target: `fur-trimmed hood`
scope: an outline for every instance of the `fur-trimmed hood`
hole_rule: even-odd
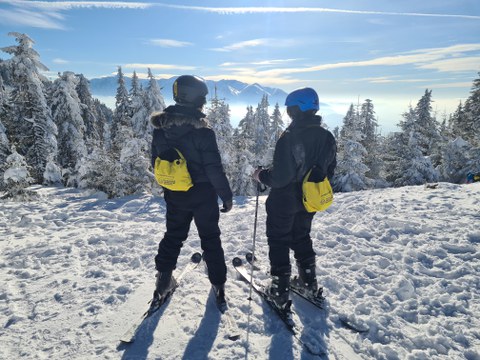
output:
[[[157,112],[152,114],[150,119],[152,124],[155,128],[163,129],[167,131],[173,127],[177,127],[190,126],[197,129],[202,128],[209,127],[208,121],[206,119],[206,115],[196,109],[188,108],[176,105],[167,107],[163,112]]]

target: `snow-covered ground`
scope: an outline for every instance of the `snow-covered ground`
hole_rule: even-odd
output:
[[[236,198],[233,211],[221,215],[222,238],[229,267],[227,294],[232,312],[241,330],[241,339],[234,341],[225,338],[225,324],[215,307],[204,268],[197,268],[189,274],[171,299],[167,308],[158,312],[139,331],[137,341],[130,345],[119,345],[118,338],[142,312],[153,289],[155,271],[153,258],[165,228],[165,205],[163,199],[148,195],[109,200],[100,194],[65,188],[35,187],[38,198],[30,202],[0,201],[0,359],[313,359],[292,337],[283,324],[255,293],[249,302],[249,286],[237,278],[231,260],[252,248],[255,197]],[[301,299],[292,296],[294,309],[306,327],[301,337],[314,339],[328,348],[328,359],[480,359],[480,184],[460,185],[441,183],[435,190],[422,186],[337,194],[334,205],[325,213],[315,215],[312,234],[316,251],[319,280],[324,287],[328,303],[325,311],[318,310]],[[256,254],[263,268],[253,274],[261,281],[267,280],[267,247],[265,235],[265,196],[260,196]],[[194,224],[179,258],[178,271],[187,264],[192,253],[201,249]],[[368,332],[357,333],[340,325],[339,318],[345,318]]]

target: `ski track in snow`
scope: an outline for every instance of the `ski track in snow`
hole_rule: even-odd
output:
[[[100,193],[72,189],[36,186],[32,188],[39,197],[29,202],[0,201],[0,321],[0,359],[314,359],[295,340],[269,307],[254,293],[249,301],[249,286],[237,278],[230,260],[251,250],[255,204],[255,197],[237,197],[232,212],[221,215],[222,238],[229,271],[226,289],[231,311],[242,332],[241,339],[233,341],[226,339],[223,321],[215,306],[203,265],[191,272],[184,280],[166,307],[146,321],[137,334],[137,341],[130,345],[120,345],[118,339],[143,312],[154,287],[154,256],[165,229],[165,205],[163,199],[149,194],[110,200]],[[480,215],[479,210],[480,184],[462,185],[440,183],[436,190],[419,186],[336,194],[334,205],[327,212],[316,214],[311,235],[317,255],[318,278],[328,299],[325,311],[318,311],[310,304],[292,295],[294,311],[306,327],[302,337],[328,349],[328,359],[480,359]],[[268,281],[268,250],[265,233],[265,196],[260,196],[255,254],[262,268],[253,274],[258,281]],[[178,272],[188,263],[192,253],[201,249],[198,235],[193,225],[179,257]],[[339,318],[369,330],[363,333],[357,333],[341,326]]]

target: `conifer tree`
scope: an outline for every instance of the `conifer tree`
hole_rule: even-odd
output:
[[[76,90],[81,105],[81,115],[85,126],[84,139],[87,147],[87,151],[91,152],[94,148],[103,147],[105,134],[105,128],[107,124],[106,118],[97,106],[98,100],[94,99],[90,91],[88,80],[82,74],[78,74],[78,82]]]
[[[47,80],[40,74],[40,70],[49,70],[39,61],[39,54],[32,48],[34,41],[25,34],[13,32],[8,34],[14,37],[19,45],[1,48],[3,51],[12,55],[11,59],[7,60],[5,65],[11,75],[11,80],[13,88],[8,98],[7,114],[3,117],[3,121],[9,135],[10,142],[16,145],[16,149],[20,155],[24,156],[31,169],[32,176],[37,183],[42,183],[46,164],[49,159],[55,159],[57,152],[57,144],[56,139],[57,129],[51,115],[51,111],[47,103],[45,84]]]
[[[480,147],[480,72],[478,72],[479,78],[475,79],[473,83],[470,95],[466,101],[464,109],[465,115],[465,120],[463,125],[462,123],[462,131],[464,135],[464,140],[468,141],[471,144],[476,147]]]
[[[79,173],[79,182],[78,186],[81,188],[91,188],[100,190],[107,194],[110,199],[117,195],[115,191],[116,178],[117,174],[121,171],[120,162],[114,159],[111,153],[104,149],[96,147],[86,157],[81,160],[78,173]]]
[[[369,187],[369,181],[365,175],[369,168],[364,164],[364,160],[367,153],[361,142],[363,138],[362,127],[359,116],[352,103],[344,119],[338,143],[337,160],[337,164],[336,173],[333,181],[335,190],[346,192],[364,190]]]
[[[158,111],[162,111],[166,107],[163,96],[162,96],[160,88],[157,81],[152,73],[150,68],[148,68],[148,76],[149,82],[146,90],[148,102],[147,103],[148,108],[151,109],[151,112]]]
[[[432,113],[432,90],[426,89],[424,94],[418,102],[414,110],[415,111],[417,127],[416,128],[416,136],[419,148],[420,148],[424,156],[429,156],[434,166],[437,166],[440,162],[440,152],[439,145],[441,140],[440,136],[438,123],[435,117]]]
[[[111,148],[116,157],[119,158],[123,144],[125,144],[133,137],[133,133],[131,121],[131,110],[129,94],[126,88],[124,76],[121,68],[119,66],[117,76],[118,85],[117,90],[115,108],[110,131],[111,143]]]
[[[276,103],[274,110],[270,118],[271,119],[270,123],[271,127],[270,131],[271,133],[271,138],[273,141],[273,146],[280,137],[284,130],[285,126],[280,110],[279,105],[280,104]]]
[[[210,101],[210,105],[207,109],[206,114],[209,123],[216,135],[217,145],[222,159],[222,163],[227,177],[231,179],[232,177],[234,154],[234,145],[232,141],[232,137],[233,129],[230,120],[230,110],[228,105],[223,99],[219,99],[215,90],[214,96]]]
[[[131,88],[129,93],[129,97],[131,120],[131,124],[133,132],[133,136],[140,140],[142,140],[149,144],[151,143],[151,132],[149,126],[149,119],[150,111],[147,107],[146,100],[146,94],[139,82],[138,77],[135,71],[134,71],[131,84]]]
[[[255,124],[255,115],[252,106],[247,106],[246,110],[247,110],[246,114],[242,120],[240,120],[238,127],[239,132],[239,136],[241,136],[244,140],[245,145],[250,152],[254,152],[254,139],[256,127]]]
[[[255,127],[254,130],[254,146],[253,153],[258,164],[265,165],[269,165],[273,159],[273,149],[271,149],[272,145],[269,140],[271,139],[269,134],[271,126],[270,125],[270,117],[268,111],[269,104],[267,95],[263,95],[261,102],[258,105],[254,114]]]
[[[469,154],[471,154],[472,146],[460,137],[459,137],[449,142],[443,151],[442,163],[439,169],[442,181],[457,183],[462,183],[464,182],[469,171],[466,166],[469,162]]]
[[[16,146],[12,145],[11,154],[6,158],[5,169],[2,180],[4,189],[6,189],[7,193],[7,197],[15,197],[23,194],[26,192],[26,188],[34,182],[34,180],[30,174],[29,167],[26,162],[25,158],[17,152],[15,147]]]
[[[394,150],[396,154],[395,159],[389,163],[387,171],[390,171],[389,178],[392,183],[396,186],[419,185],[429,182],[438,181],[439,176],[432,163],[429,157],[423,155],[425,141],[424,136],[418,128],[421,126],[418,120],[418,113],[414,108],[410,107],[408,112],[403,114],[403,119],[399,125],[403,132],[398,135]]]
[[[5,128],[0,120],[0,179],[3,179],[3,176],[6,169],[6,160],[8,156],[10,153],[10,147],[9,142],[7,136],[5,132]],[[4,185],[3,181],[0,181],[0,190],[4,189]]]
[[[361,107],[360,117],[360,121],[362,128],[363,137],[360,142],[366,150],[365,164],[369,169],[365,175],[370,179],[380,186],[385,186],[381,173],[383,165],[381,160],[380,151],[380,136],[378,133],[378,123],[375,114],[373,101],[367,98]]]
[[[66,185],[73,186],[77,184],[76,171],[80,159],[84,157],[87,153],[87,149],[85,143],[85,126],[82,115],[82,108],[80,100],[77,94],[76,89],[79,79],[71,72],[65,72],[53,83],[52,99],[51,103],[53,117],[58,129],[58,163],[63,169]]]

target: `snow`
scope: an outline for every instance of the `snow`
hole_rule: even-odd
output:
[[[146,195],[109,199],[103,194],[67,188],[34,186],[29,189],[38,194],[31,202],[0,201],[0,208],[0,359],[313,359],[295,340],[255,292],[249,302],[249,286],[237,278],[230,260],[251,250],[256,197],[236,197],[232,212],[221,215],[222,238],[228,266],[227,294],[231,311],[241,330],[241,338],[235,342],[226,338],[224,322],[215,307],[203,266],[192,271],[184,280],[165,309],[158,312],[139,331],[136,342],[130,345],[120,345],[118,339],[141,314],[153,289],[155,274],[153,258],[165,228],[165,204],[162,198]],[[322,311],[292,295],[293,305],[300,321],[306,325],[302,338],[311,339],[328,348],[328,359],[480,359],[480,241],[479,216],[480,183],[461,185],[441,183],[435,188],[416,186],[335,194],[334,204],[324,213],[316,214],[311,234],[317,254],[318,277],[328,300],[326,309]],[[267,247],[265,233],[265,196],[260,196],[256,245],[256,255],[262,268],[253,274],[260,281],[268,281]],[[178,272],[187,264],[192,253],[201,249],[194,224],[178,260]],[[341,319],[366,332],[358,333],[341,325]]]

